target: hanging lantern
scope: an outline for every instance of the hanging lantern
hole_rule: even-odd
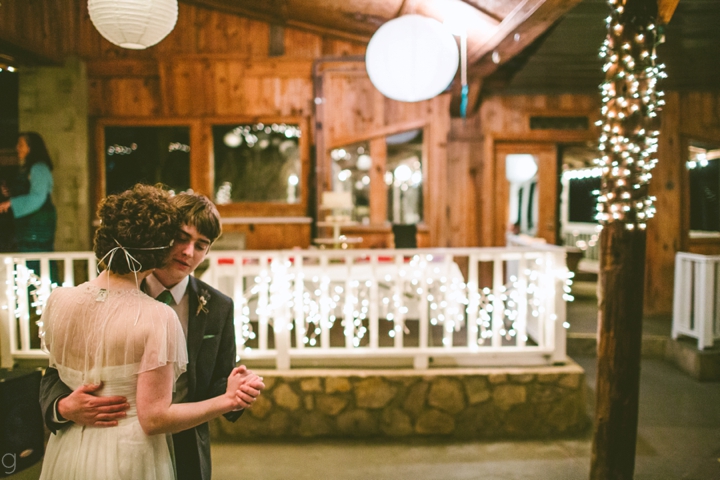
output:
[[[102,36],[110,42],[123,48],[132,49],[144,49],[158,43],[170,33],[176,24],[178,12],[177,0],[88,0],[88,10],[91,21]]]
[[[372,84],[385,96],[398,101],[413,102],[430,99],[444,91],[452,81],[458,68],[459,58],[457,43],[451,33],[437,20],[419,15],[406,15],[385,23],[375,33],[367,46],[366,59],[366,68]]]
[[[532,179],[536,174],[538,170],[537,164],[533,155],[529,154],[508,154],[506,157],[506,177],[511,183],[522,184]]]

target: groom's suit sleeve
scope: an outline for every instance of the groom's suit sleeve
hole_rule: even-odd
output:
[[[40,384],[40,404],[45,424],[50,431],[54,433],[70,423],[59,423],[55,422],[55,406],[57,401],[63,397],[70,395],[72,391],[69,387],[62,382],[56,369],[52,367],[47,367]]]
[[[223,319],[220,345],[219,346],[217,359],[210,386],[211,393],[210,397],[221,395],[225,393],[227,386],[227,378],[236,365],[236,343],[234,323],[234,304],[231,299],[227,299],[229,306],[227,313]],[[227,413],[223,416],[230,421],[237,421],[245,410],[241,410]]]

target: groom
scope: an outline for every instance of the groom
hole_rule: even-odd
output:
[[[182,193],[172,198],[180,213],[182,226],[172,247],[168,264],[147,277],[143,285],[144,292],[169,304],[177,313],[186,335],[189,361],[187,371],[177,380],[173,403],[199,401],[225,393],[227,378],[236,364],[236,347],[233,320],[233,303],[230,298],[190,275],[205,258],[212,244],[221,234],[220,217],[214,205],[203,195]],[[48,368],[41,382],[40,401],[46,425],[54,433],[70,422],[88,426],[115,426],[129,407],[124,397],[97,397],[93,393],[101,389],[101,385],[84,385],[73,391],[61,382],[56,369]],[[177,475],[179,480],[210,480],[211,470],[209,428],[207,423],[173,435]],[[242,415],[243,409],[224,415],[227,419],[234,422]],[[263,390],[264,384],[251,385],[258,390]],[[243,407],[250,408],[254,398]]]

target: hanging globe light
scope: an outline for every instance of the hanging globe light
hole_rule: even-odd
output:
[[[457,44],[451,33],[438,21],[431,18],[413,14],[403,16],[385,23],[373,35],[367,47],[366,56],[366,68],[372,84],[385,96],[398,101],[415,102],[432,98],[444,91],[453,80],[459,64],[459,56]]]
[[[91,21],[101,35],[110,42],[123,48],[132,49],[144,49],[158,43],[170,33],[176,24],[178,13],[178,5],[177,0],[88,0],[88,10]]]
[[[532,179],[536,174],[538,170],[537,164],[533,155],[529,154],[508,154],[506,157],[506,178],[512,183],[522,184]]]

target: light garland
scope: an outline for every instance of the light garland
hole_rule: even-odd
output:
[[[292,273],[290,264],[274,260],[254,277],[246,277],[247,288],[239,300],[240,314],[236,321],[236,334],[239,350],[253,350],[249,343],[257,337],[253,325],[262,316],[267,317],[269,324],[274,326],[276,318],[291,318],[286,327],[289,331],[299,329],[298,335],[306,348],[321,347],[321,333],[330,331],[339,319],[345,333],[350,332],[352,345],[356,348],[367,346],[369,329],[366,324],[370,317],[371,289],[377,288],[377,311],[379,320],[391,322],[386,334],[391,338],[411,333],[405,322],[409,312],[409,305],[425,305],[429,324],[443,329],[443,346],[452,346],[453,333],[458,332],[465,326],[470,309],[468,286],[462,279],[450,275],[430,256],[414,255],[399,268],[395,275],[388,274],[378,279],[354,280],[332,280],[328,275],[317,275],[306,278],[304,273]],[[478,290],[476,323],[478,333],[477,346],[483,346],[497,333],[507,341],[515,341],[519,331],[517,322],[521,320],[520,307],[524,300],[528,319],[541,317],[545,314],[546,290],[544,285],[551,285],[556,277],[564,281],[562,296],[565,301],[574,301],[571,294],[572,274],[565,268],[552,272],[546,272],[543,260],[539,258],[523,271],[525,286],[521,285],[518,276],[513,276],[496,292],[489,288]],[[502,324],[495,327],[493,311],[497,308],[501,309],[499,320]],[[261,300],[262,291],[269,293],[266,304]],[[298,281],[302,283],[301,294],[294,289]],[[563,328],[570,328],[566,321]],[[526,334],[522,341],[529,340]]]
[[[647,220],[655,215],[654,197],[648,195],[648,184],[652,176],[650,172],[657,162],[656,156],[659,132],[657,114],[664,102],[662,98],[664,94],[656,88],[658,79],[665,78],[664,65],[656,65],[657,28],[650,13],[625,11],[626,0],[608,0],[613,13],[607,18],[608,34],[600,50],[600,57],[605,59],[604,70],[607,78],[601,86],[603,119],[597,123],[602,126],[599,148],[601,157],[595,160],[602,170],[601,194],[598,198],[598,220],[605,225],[616,221],[623,222],[627,229],[645,229]]]
[[[6,259],[6,268],[11,268],[13,271],[13,280],[7,286],[12,292],[12,296],[15,300],[15,305],[3,305],[2,309],[10,309],[15,319],[21,319],[23,313],[22,302],[18,299],[23,295],[29,296],[28,313],[33,308],[37,317],[41,317],[50,294],[59,285],[45,281],[32,270],[26,266],[24,261],[19,261],[10,259]],[[40,327],[44,324],[39,320],[35,323]]]

